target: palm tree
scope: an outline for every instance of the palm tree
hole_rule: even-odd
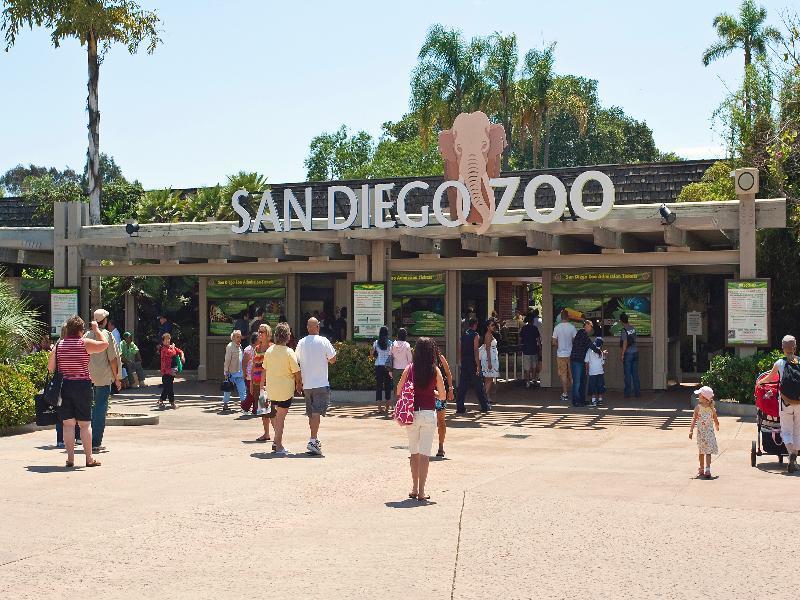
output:
[[[418,56],[419,62],[412,75],[411,90],[411,109],[418,117],[421,141],[427,144],[431,130],[448,128],[459,113],[484,108],[487,95],[487,87],[482,75],[481,63],[486,52],[486,41],[476,37],[467,44],[459,30],[445,28],[439,24],[435,24],[430,29]]]
[[[527,131],[532,137],[532,168],[539,168],[539,154],[542,148],[542,140],[544,137],[544,147],[542,167],[549,168],[549,158],[550,136],[553,118],[563,114],[570,114],[577,120],[580,136],[585,135],[588,121],[589,104],[573,83],[571,78],[556,76],[553,70],[555,42],[542,50],[533,49],[526,53],[523,63],[522,76],[518,83],[518,114],[520,143],[524,144]]]
[[[484,76],[489,88],[489,95],[487,101],[487,107],[498,119],[505,128],[507,139],[513,140],[513,118],[515,110],[516,76],[518,60],[518,52],[517,39],[515,34],[504,36],[499,33],[495,33],[488,39],[486,65],[484,71]],[[508,170],[509,152],[504,152],[502,160],[502,170]]]
[[[46,330],[46,326],[38,320],[39,316],[38,312],[30,308],[30,303],[16,294],[11,285],[0,271],[0,306],[4,307],[0,313],[0,364],[8,363],[23,356],[31,345],[39,341]]]
[[[769,42],[778,42],[781,38],[781,34],[776,28],[764,25],[767,15],[766,9],[760,6],[756,6],[753,0],[743,0],[739,12],[739,19],[724,12],[716,16],[713,23],[719,39],[705,50],[702,57],[703,64],[707,66],[712,62],[728,55],[735,49],[740,48],[744,50],[744,65],[746,74],[754,58],[765,58]],[[749,85],[745,83],[744,95],[746,121],[749,125],[751,119],[751,102]]]
[[[91,224],[100,224],[100,207],[102,184],[100,176],[99,124],[100,118],[98,96],[99,68],[103,56],[114,42],[124,44],[132,55],[142,42],[148,40],[147,52],[151,54],[160,41],[157,28],[160,21],[155,11],[147,11],[131,0],[4,0],[0,27],[5,33],[8,50],[13,46],[21,27],[43,26],[51,30],[51,40],[54,47],[59,47],[63,39],[74,38],[87,48],[88,70],[88,94],[87,103],[89,119],[87,182]]]

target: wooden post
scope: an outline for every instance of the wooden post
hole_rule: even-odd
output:
[[[552,333],[554,321],[553,308],[553,300],[551,290],[551,276],[552,274],[550,270],[542,270],[542,309],[541,313],[542,323],[541,331],[542,347],[542,366],[540,374],[541,387],[547,388],[552,386],[552,359],[554,355],[554,351],[551,346]]]
[[[285,315],[289,324],[297,339],[300,339],[298,327],[304,324],[298,324],[299,305],[298,288],[297,274],[289,273],[286,277],[286,286]]]
[[[743,169],[736,169],[733,173],[736,191],[739,202],[739,277],[745,279],[757,277],[756,268],[756,218],[755,197],[759,189],[758,170],[745,168]],[[738,346],[737,351],[737,356],[751,356],[755,354],[757,349],[755,346]],[[745,190],[741,189],[739,184],[741,176],[751,174],[752,184]]]
[[[200,276],[198,279],[198,294],[199,306],[198,310],[199,351],[199,358],[197,372],[198,381],[203,381],[207,380],[208,343],[207,337],[209,318],[207,296],[207,289],[208,277]]]
[[[457,382],[457,371],[459,363],[458,355],[457,351],[460,334],[461,318],[461,284],[460,271],[449,270],[445,272],[446,290],[445,307],[445,355],[451,369],[451,373]],[[452,387],[456,382],[449,382]]]
[[[653,370],[653,389],[660,390],[667,389],[667,373],[668,361],[667,348],[668,344],[667,331],[667,315],[668,311],[667,300],[667,269],[663,267],[657,267],[653,269],[652,315],[652,333],[651,331]]]

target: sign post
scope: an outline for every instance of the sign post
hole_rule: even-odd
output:
[[[385,322],[386,284],[382,282],[374,283],[352,283],[353,340],[377,338],[380,328]]]
[[[692,336],[692,352],[693,370],[696,374],[698,370],[697,349],[697,336],[702,336],[703,332],[702,314],[698,311],[689,311],[687,314],[687,335]]]
[[[741,280],[726,280],[726,345],[731,346],[769,346],[770,333],[769,329],[770,293],[770,279],[743,279]]]
[[[79,289],[73,287],[67,288],[55,287],[50,289],[50,299],[51,313],[50,334],[51,338],[58,338],[61,334],[61,328],[69,318],[79,313],[79,301],[78,299]]]

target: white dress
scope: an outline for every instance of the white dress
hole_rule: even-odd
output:
[[[482,344],[479,349],[479,357],[481,365],[481,372],[484,377],[495,378],[499,377],[499,359],[497,347],[497,341],[493,339],[491,343],[491,357],[492,369],[488,370],[488,364],[486,348],[485,344]]]

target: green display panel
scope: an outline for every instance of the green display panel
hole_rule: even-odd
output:
[[[445,322],[444,310],[446,289],[445,274],[441,272],[393,272],[391,277],[392,285],[392,306],[393,328],[392,335],[396,335],[397,331],[400,327],[405,327],[410,336],[445,337]]]
[[[257,312],[263,311],[262,319],[273,327],[279,322],[281,316],[285,314],[285,301],[286,291],[284,279],[279,277],[240,277],[238,278],[215,278],[209,279],[206,292],[208,303],[209,317],[208,334],[212,336],[229,336],[238,322],[242,329],[245,322],[249,333],[255,323]]]

